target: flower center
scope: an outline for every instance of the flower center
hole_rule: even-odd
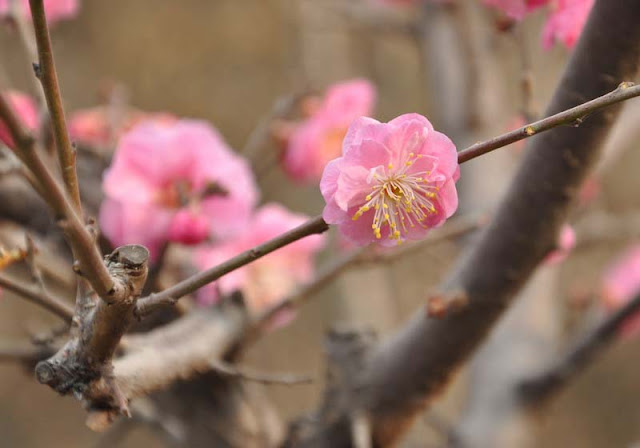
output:
[[[417,225],[427,229],[425,221],[429,215],[436,214],[437,211],[432,200],[436,198],[439,187],[435,186],[429,178],[437,162],[434,157],[434,165],[430,171],[408,172],[417,159],[430,156],[410,154],[400,168],[395,169],[391,163],[379,174],[380,168],[373,168],[370,177],[372,184],[372,192],[366,196],[366,202],[353,216],[353,220],[359,219],[362,215],[370,210],[375,210],[372,225],[373,232],[376,238],[380,240],[382,227],[386,225],[389,229],[389,238],[397,240],[398,244],[402,243],[401,236],[406,234]]]

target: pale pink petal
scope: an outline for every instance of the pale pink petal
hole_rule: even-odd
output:
[[[564,224],[562,227],[557,239],[556,245],[556,249],[551,252],[545,259],[544,262],[549,265],[557,264],[565,260],[576,245],[576,236],[575,232],[571,226]]]
[[[612,312],[623,306],[635,297],[640,291],[640,245],[636,244],[624,252],[605,272],[602,284],[602,298],[604,307],[611,312]],[[634,316],[625,323],[622,330],[622,335],[626,337],[637,336],[640,332],[640,314],[635,313]]]
[[[49,23],[53,24],[61,20],[72,18],[76,16],[79,8],[78,0],[44,0],[43,2],[47,18]],[[0,0],[0,17],[7,15],[10,11],[11,0]],[[29,0],[20,0],[20,6],[26,18],[31,19]]]

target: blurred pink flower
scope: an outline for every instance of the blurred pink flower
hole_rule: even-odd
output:
[[[79,9],[79,4],[78,0],[44,0],[44,7],[48,22],[52,24],[61,20],[74,18],[77,14]],[[0,0],[0,17],[9,15],[11,2],[13,0]],[[29,4],[29,0],[18,0],[20,1],[19,5],[22,9],[26,17],[31,18],[31,12]]]
[[[522,20],[527,13],[547,4],[550,0],[483,0],[486,5],[494,7],[505,13],[506,15],[515,20]]]
[[[556,249],[549,253],[543,262],[549,265],[557,264],[565,260],[576,245],[576,235],[574,230],[570,225],[566,224],[562,226],[556,243],[557,245]]]
[[[115,144],[120,136],[142,121],[147,120],[151,120],[165,123],[169,123],[178,119],[169,113],[147,113],[133,109],[129,109],[124,112],[122,117],[109,117],[110,112],[108,107],[102,106],[92,108],[77,110],[70,116],[69,123],[69,131],[71,138],[81,144],[87,145],[100,148]]]
[[[542,36],[544,49],[550,49],[555,42],[561,42],[568,48],[572,48],[576,43],[586,22],[590,11],[594,3],[594,0],[551,0],[550,4],[551,8],[551,12],[545,25]]]
[[[218,300],[218,292],[227,295],[237,290],[242,292],[250,313],[257,314],[276,304],[299,285],[312,279],[314,270],[313,255],[325,245],[325,235],[313,235],[286,246],[260,259],[226,275],[213,284],[202,289],[199,298],[200,303],[209,304]],[[221,263],[246,250],[250,249],[300,225],[309,218],[304,215],[290,212],[280,205],[272,203],[262,206],[256,213],[244,232],[225,242],[196,250],[195,264],[203,270]]]
[[[5,97],[13,108],[17,116],[28,130],[34,131],[37,129],[39,122],[38,114],[36,106],[33,100],[28,96],[16,91],[8,91]],[[4,123],[0,119],[0,140],[9,147],[13,147],[13,141]]]
[[[340,155],[342,141],[351,122],[358,117],[371,114],[376,96],[375,87],[368,81],[359,79],[335,84],[327,89],[326,95],[320,104],[314,106],[312,114],[308,119],[295,127],[289,136],[287,148],[283,158],[284,169],[294,180],[316,182],[321,176],[324,168],[328,162]]]
[[[630,248],[610,266],[605,272],[602,284],[602,298],[604,307],[609,311],[612,312],[623,306],[637,295],[640,291],[640,244],[636,244]],[[625,323],[622,329],[623,336],[630,336],[637,335],[640,330],[640,314],[636,314],[630,320]]]
[[[359,118],[352,123],[344,140],[342,157],[331,161],[324,170],[320,187],[326,202],[323,217],[327,223],[337,225],[341,233],[355,244],[361,246],[377,241],[385,246],[405,240],[417,240],[425,237],[430,228],[439,226],[457,210],[458,200],[455,183],[459,177],[459,168],[455,146],[447,136],[434,130],[430,122],[423,116],[416,114],[405,114],[385,124],[370,118]]]
[[[145,121],[137,125],[122,137],[115,151],[113,163],[104,176],[103,187],[106,197],[100,212],[100,224],[104,233],[114,245],[133,243],[146,245],[154,258],[163,243],[169,240],[189,244],[197,244],[209,236],[226,237],[241,230],[247,223],[259,195],[248,163],[233,152],[214,129],[203,121],[180,120],[174,122],[162,123],[154,121]]]

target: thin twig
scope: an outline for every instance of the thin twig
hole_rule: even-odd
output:
[[[477,143],[463,150],[458,153],[458,162],[463,163],[502,147],[559,126],[566,125],[579,126],[589,114],[632,98],[640,96],[640,86],[636,86],[631,82],[622,82],[615,90],[600,97],[564,111],[534,122],[517,129],[483,142]]]
[[[42,291],[37,291],[23,285],[1,273],[0,276],[0,286],[19,295],[24,298],[46,309],[61,318],[67,322],[70,322],[73,316],[74,311],[72,305]]]
[[[566,383],[579,374],[597,358],[615,339],[622,327],[629,318],[640,310],[640,294],[637,294],[634,298],[609,316],[581,339],[554,365],[544,372],[536,377],[522,382],[519,387],[520,396],[525,400],[526,404],[533,406],[540,404],[558,392]]]
[[[44,7],[43,0],[29,0],[32,16],[38,52],[39,63],[35,68],[36,74],[42,85],[47,104],[50,114],[52,127],[65,189],[70,198],[77,213],[82,216],[82,209],[76,167],[76,155],[71,143],[67,129],[61,95],[55,67],[54,59]]]
[[[49,169],[38,156],[35,146],[36,142],[23,126],[5,96],[0,93],[0,119],[6,126],[10,133],[15,145],[12,151],[24,164],[30,170],[27,178],[36,190],[53,210],[60,223],[79,265],[79,270],[90,283],[95,292],[101,297],[118,296],[122,293],[112,279],[94,242],[94,238],[89,232]]]
[[[352,268],[358,266],[382,263],[390,263],[407,256],[418,252],[431,245],[447,240],[456,238],[478,229],[488,220],[484,217],[464,217],[458,218],[441,229],[437,230],[423,241],[408,245],[402,249],[389,252],[374,252],[368,248],[356,250],[319,270],[313,281],[301,287],[295,292],[286,298],[280,301],[267,310],[256,319],[255,327],[259,329],[264,327],[272,318],[282,311],[298,306],[305,300],[329,284],[341,274]]]
[[[220,360],[215,360],[210,363],[211,368],[218,373],[226,376],[235,377],[242,380],[256,382],[267,385],[284,385],[289,386],[305,384],[312,384],[313,378],[307,375],[299,375],[287,373],[269,374],[258,372],[224,362]]]
[[[238,255],[221,264],[196,274],[161,292],[152,294],[138,300],[136,310],[137,316],[145,316],[158,307],[175,304],[180,298],[216,280],[221,277],[278,249],[310,235],[322,233],[329,229],[323,218],[319,216],[277,237]]]

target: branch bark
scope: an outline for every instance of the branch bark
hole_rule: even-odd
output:
[[[530,143],[526,157],[492,223],[469,253],[460,261],[452,274],[441,286],[442,292],[463,291],[469,298],[469,305],[459,312],[451,314],[440,320],[427,319],[423,308],[397,333],[381,344],[372,354],[365,368],[358,372],[356,380],[359,386],[357,400],[331,413],[330,418],[317,421],[315,430],[296,446],[352,446],[349,431],[349,414],[354,409],[366,409],[372,420],[374,446],[387,446],[395,442],[434,394],[444,386],[453,373],[478,346],[510,303],[513,297],[551,248],[580,185],[597,158],[601,144],[617,115],[619,108],[615,107],[593,116],[578,128],[561,127],[534,137]],[[566,71],[545,114],[549,116],[611,91],[622,81],[636,75],[640,53],[640,3],[635,0],[597,0]]]
[[[44,308],[62,319],[66,322],[70,323],[74,313],[73,306],[56,297],[50,295],[43,291],[39,291],[23,285],[7,276],[0,274],[0,286]]]

